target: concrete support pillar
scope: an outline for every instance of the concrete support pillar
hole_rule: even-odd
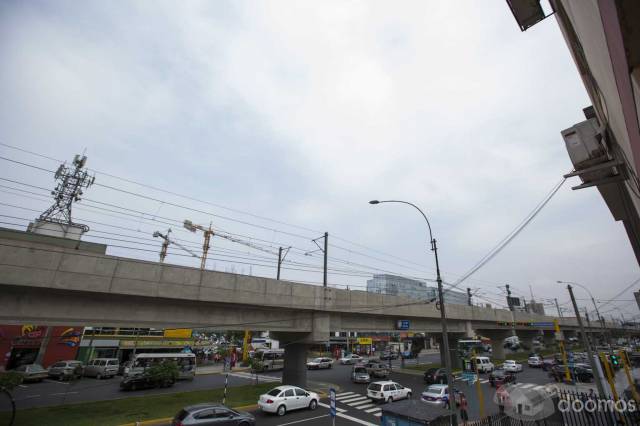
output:
[[[551,331],[545,330],[543,336],[543,342],[545,349],[549,350],[555,348],[557,344],[557,342],[554,331]]]
[[[495,360],[504,360],[505,358],[504,339],[513,335],[513,331],[510,329],[503,329],[501,330],[483,330],[482,333],[485,336],[491,339],[491,343],[492,351],[491,357]]]
[[[307,346],[303,343],[291,343],[285,345],[284,366],[282,377],[282,383],[286,385],[293,385],[306,388],[307,384],[307,370],[306,366],[307,358]]]
[[[473,338],[476,336],[476,332],[473,329],[472,323],[471,321],[467,321],[465,324],[465,336],[469,338]]]
[[[451,361],[451,366],[452,370],[456,370],[462,368],[462,361],[458,355],[457,346],[458,348],[457,342],[458,338],[453,336],[449,335],[448,343],[450,352],[449,357]],[[445,359],[444,346],[442,343],[442,335],[437,335],[436,339],[438,342],[440,354],[440,362],[443,369],[445,365]]]

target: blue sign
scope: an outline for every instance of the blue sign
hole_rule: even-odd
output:
[[[331,388],[329,391],[330,401],[330,413],[332,417],[336,417],[336,393],[335,389]]]
[[[535,327],[554,327],[554,323],[552,322],[534,322],[530,324]]]
[[[468,382],[470,385],[475,383],[477,379],[477,375],[475,373],[471,372],[463,372],[461,376],[462,380]]]
[[[397,320],[396,327],[399,330],[408,330],[410,327],[410,321],[408,320]]]

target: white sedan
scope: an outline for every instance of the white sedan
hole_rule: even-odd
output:
[[[263,411],[270,413],[276,413],[280,416],[286,415],[287,411],[306,408],[313,410],[317,408],[319,397],[317,393],[308,391],[298,387],[288,385],[284,385],[275,388],[259,397],[258,404]]]
[[[343,356],[345,357],[340,358],[340,364],[355,364],[360,362],[364,362],[364,358],[358,355],[354,354],[350,354],[348,355]]]
[[[518,372],[522,372],[523,368],[522,364],[518,363],[514,360],[505,360],[502,366],[502,368],[506,371],[517,373]]]
[[[307,363],[306,365],[308,370],[315,369],[323,369],[328,368],[328,369],[332,368],[333,360],[329,358],[325,358],[321,357],[319,358],[315,358],[308,362]]]
[[[397,383],[392,381],[378,381],[370,384],[367,388],[367,397],[375,401],[384,401],[388,403],[401,399],[410,398],[412,390]]]

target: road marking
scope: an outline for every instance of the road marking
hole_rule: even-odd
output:
[[[480,380],[481,385],[482,384],[485,384],[489,382],[489,380],[487,379],[482,379],[484,380]]]
[[[340,402],[343,403],[349,403],[357,401],[362,401],[369,398],[365,396],[358,396],[353,398],[341,400]]]
[[[376,407],[376,408],[365,410],[363,410],[367,413],[370,413],[378,411],[381,411],[381,408],[380,407]]]
[[[337,416],[365,426],[380,426],[377,424],[373,423],[362,420],[342,413],[337,413]]]
[[[539,390],[546,389],[546,386],[542,385],[537,385],[539,386],[536,386],[532,389],[536,390]]]
[[[377,412],[377,413],[372,414],[377,417],[380,417],[381,416],[381,412]]]
[[[375,405],[371,403],[374,401],[370,400],[366,400],[368,401],[362,401],[350,404],[348,404],[348,405],[358,409],[369,408]]]
[[[339,413],[343,413],[347,411],[346,409],[341,409],[343,408],[336,407],[336,411]],[[318,406],[321,406],[326,408],[330,408],[331,407],[327,404],[323,404],[325,403],[318,402]]]
[[[343,392],[345,393],[336,394],[336,398],[349,395],[354,395],[354,392]]]
[[[304,422],[321,418],[330,416],[328,415],[330,414],[327,414],[319,416],[316,417],[308,418],[296,421],[285,423],[280,424],[277,426],[284,426],[293,424],[300,423]]]
[[[71,383],[67,382],[63,382],[55,380],[49,379],[45,379],[45,381],[53,383],[61,384],[65,385],[69,385]]]
[[[53,393],[49,395],[51,396],[58,395],[62,395],[77,394],[78,392],[73,391],[71,392],[67,392]]]
[[[249,373],[239,372],[235,373],[229,373],[228,372],[229,376],[241,378],[245,379],[254,380],[256,379],[256,375],[253,375]],[[258,375],[258,381],[269,382],[280,382],[281,380],[282,379],[270,376],[268,376]]]
[[[346,401],[356,397],[360,397],[363,395],[359,394],[351,394],[353,395],[349,395],[341,397],[336,397],[336,400],[339,401]]]
[[[19,387],[24,388],[28,388],[28,386],[20,384],[19,386],[18,384]]]
[[[371,403],[373,401],[367,398],[365,399],[367,400],[362,400],[347,404],[349,406],[357,407],[358,405],[367,404]]]
[[[529,383],[528,383],[526,384],[524,384],[520,386],[523,389],[528,389],[537,385]]]

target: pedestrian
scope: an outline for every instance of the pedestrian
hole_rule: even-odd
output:
[[[468,411],[467,413],[468,407],[468,402],[464,393],[460,393],[460,416],[464,425],[468,420]]]

